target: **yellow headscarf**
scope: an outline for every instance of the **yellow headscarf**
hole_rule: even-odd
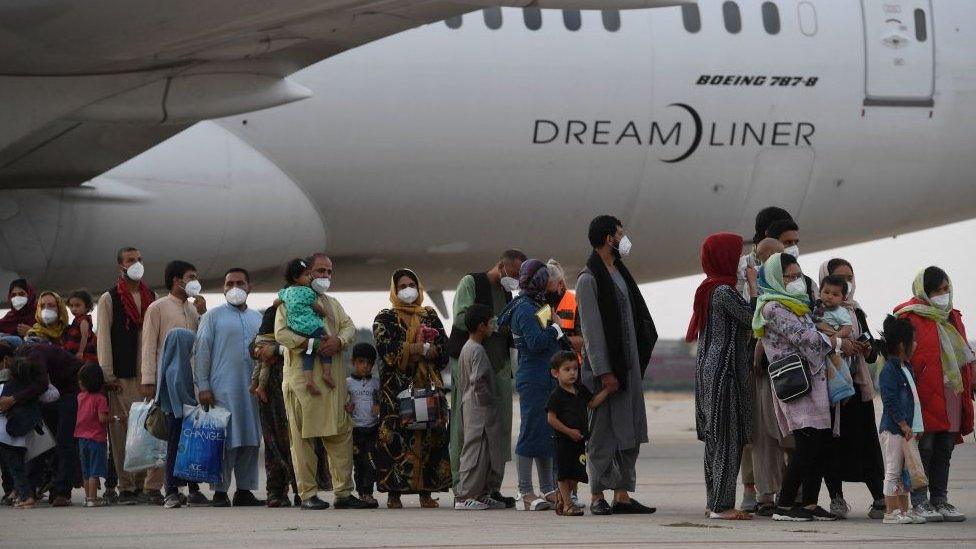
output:
[[[413,270],[402,268],[395,271],[391,279],[390,294],[390,301],[392,305],[392,310],[396,313],[398,318],[407,328],[404,345],[414,344],[422,326],[420,315],[424,309],[423,305],[424,299],[424,288],[419,278]],[[417,282],[418,298],[412,303],[406,303],[400,300],[396,286],[399,279],[405,275]],[[437,369],[432,367],[426,359],[421,359],[418,363],[414,379],[417,384],[426,385],[432,382],[436,385],[439,378],[431,373]],[[406,368],[409,358],[409,352],[401,352],[400,369]]]
[[[68,319],[68,312],[64,301],[59,294],[51,291],[44,291],[38,297],[35,312],[35,324],[28,332],[28,336],[37,336],[56,343],[61,343],[64,332],[69,324]],[[45,296],[52,296],[56,301],[58,313],[58,318],[53,324],[47,325],[43,323],[41,313],[42,309],[41,302]]]

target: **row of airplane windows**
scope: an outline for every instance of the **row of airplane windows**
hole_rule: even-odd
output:
[[[724,27],[729,33],[736,34],[742,31],[742,20],[739,6],[735,1],[727,0],[722,5]],[[761,4],[761,12],[764,29],[770,35],[778,34],[781,28],[779,8],[774,2],[768,1]],[[688,33],[698,33],[702,26],[700,10],[698,5],[681,5],[683,26]],[[538,31],[542,26],[542,10],[537,7],[527,7],[522,9],[524,24],[529,30]],[[502,28],[503,21],[501,8],[493,7],[482,10],[485,25],[493,31]],[[568,31],[579,31],[583,25],[580,10],[562,10],[563,24]],[[618,32],[621,27],[621,18],[618,10],[601,10],[604,29],[610,32]],[[452,29],[460,29],[464,20],[461,15],[445,19],[446,25]],[[814,29],[816,24],[814,19]]]

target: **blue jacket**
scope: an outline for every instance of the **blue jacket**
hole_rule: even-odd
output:
[[[554,383],[550,371],[550,360],[555,353],[561,350],[555,329],[551,327],[543,328],[535,314],[541,306],[527,297],[521,296],[512,301],[499,316],[497,324],[501,327],[510,327],[518,354],[518,368],[515,374],[516,382],[525,381],[542,383],[550,392]],[[548,398],[548,391],[544,396]]]
[[[898,435],[903,434],[898,424],[903,420],[911,427],[913,423],[915,404],[914,396],[908,379],[902,369],[900,360],[889,358],[884,364],[879,377],[879,386],[883,407],[879,429]],[[906,361],[905,366],[912,372],[911,367]]]

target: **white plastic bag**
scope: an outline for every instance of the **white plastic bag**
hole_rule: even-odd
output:
[[[156,438],[145,429],[145,422],[153,401],[134,402],[130,409],[127,424],[127,433],[125,447],[125,458],[123,467],[125,471],[136,472],[158,467],[165,465],[167,449],[167,442]]]
[[[54,439],[49,429],[42,422],[39,426],[42,432],[38,433],[36,428],[31,430],[25,437],[26,445],[26,449],[25,462],[29,461],[54,448],[56,444]]]

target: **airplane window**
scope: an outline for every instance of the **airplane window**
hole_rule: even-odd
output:
[[[742,27],[740,10],[737,4],[732,1],[726,1],[722,5],[724,22],[726,30],[732,34],[736,34],[740,32]]]
[[[483,10],[484,14],[484,20],[487,27],[492,30],[497,30],[501,28],[502,24],[502,13],[500,7],[491,7]]]
[[[445,22],[448,27],[452,29],[457,29],[461,28],[463,20],[462,21],[462,16],[458,15],[458,16],[451,17],[446,19]]]
[[[523,9],[523,16],[526,27],[530,30],[535,31],[539,30],[542,25],[542,17],[541,10],[536,7],[527,7]]]
[[[926,15],[923,9],[916,9],[914,12],[915,29],[916,37],[919,42],[925,42],[927,39]]]
[[[566,28],[571,31],[576,31],[580,30],[582,23],[580,10],[563,10],[563,19]]]
[[[699,8],[697,4],[686,4],[681,6],[682,17],[685,30],[690,33],[696,33],[700,31],[701,27],[701,21]]]
[[[603,24],[605,29],[610,32],[616,32],[620,30],[621,26],[621,18],[619,10],[602,10],[602,16]]]
[[[817,16],[815,7],[810,2],[804,1],[797,6],[799,23],[801,32],[807,36],[813,36],[817,33],[818,27]]]
[[[774,35],[779,33],[781,27],[778,6],[772,2],[764,2],[762,5],[762,16],[764,28],[768,34]]]

